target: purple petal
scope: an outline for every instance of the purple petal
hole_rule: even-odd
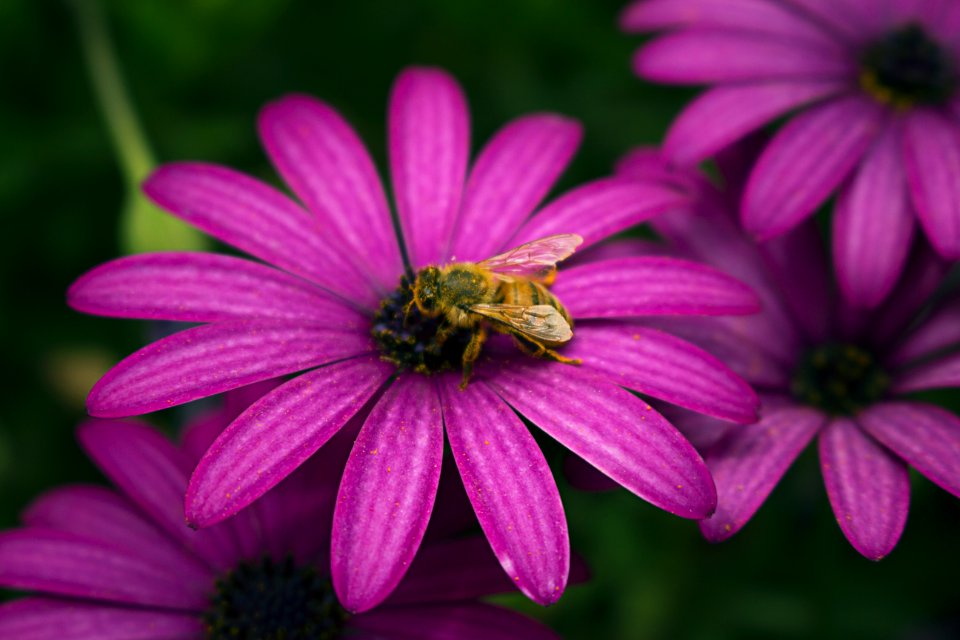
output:
[[[724,186],[728,201],[732,203],[740,201],[750,173],[756,161],[769,141],[770,135],[767,131],[761,129],[749,134],[736,143],[718,151],[713,161]],[[738,213],[734,207],[730,207],[733,218],[738,218]]]
[[[255,514],[261,532],[262,542],[257,554],[263,554],[265,550],[277,557],[290,555],[300,562],[309,562],[325,575],[329,575],[329,555],[330,533],[339,482],[350,450],[370,407],[369,403],[303,464],[272,489],[234,517],[231,522],[247,514]]]
[[[102,541],[115,541],[121,546],[127,546],[121,539],[126,538],[136,547],[152,544],[164,539],[163,534],[141,515],[131,503],[116,491],[103,486],[75,484],[59,487],[42,494],[21,513],[21,519],[26,526],[50,528],[73,532],[92,537],[102,536]],[[95,526],[100,521],[104,526]]]
[[[559,640],[558,636],[547,627],[534,620],[514,611],[491,605],[475,603],[409,606],[400,608],[384,608],[357,616],[350,620],[350,626],[369,633],[371,638],[389,638],[393,640],[518,640]]]
[[[80,277],[70,288],[67,295],[69,305],[80,312],[107,316],[193,322],[208,322],[238,318],[271,318],[309,321],[335,325],[362,322],[363,316],[323,290],[301,279],[248,260],[208,253],[157,253],[124,257],[99,266]]]
[[[222,528],[197,533],[187,527],[184,519],[183,496],[186,491],[189,462],[185,455],[160,433],[142,424],[100,421],[88,421],[78,429],[78,439],[89,456],[112,482],[157,525],[182,546],[217,568],[229,566],[241,555],[229,531]]]
[[[833,250],[837,279],[847,301],[854,306],[871,308],[877,306],[892,290],[904,267],[913,239],[913,214],[908,204],[905,179],[900,157],[899,137],[895,127],[887,127],[863,160],[851,184],[840,197],[833,220]]]
[[[431,514],[439,480],[443,450],[443,427],[440,403],[433,379],[414,373],[400,376],[378,402],[361,430],[343,474],[335,512],[331,548],[331,570],[335,589],[342,605],[352,612],[364,611],[377,605],[392,592],[406,572],[418,549]]]
[[[204,412],[193,418],[182,429],[180,435],[180,446],[192,464],[196,464],[216,438],[231,421],[219,407]]]
[[[701,188],[709,184],[703,176],[695,170],[691,168],[679,166],[670,161],[660,148],[655,146],[644,145],[632,149],[615,162],[615,175],[630,177],[640,181],[660,184],[682,192],[696,192],[699,196]]]
[[[595,370],[621,385],[642,393],[701,413],[736,422],[749,423],[757,419],[758,399],[752,388],[715,357],[687,342],[664,332],[639,326],[617,323],[579,326],[569,347],[564,350],[564,355],[582,359],[585,368]]]
[[[712,320],[700,323],[706,331],[736,333],[745,346],[751,344],[774,357],[792,365],[798,351],[803,348],[803,336],[796,326],[792,311],[784,301],[779,284],[771,274],[760,248],[747,237],[731,214],[729,204],[714,201],[709,192],[699,198],[696,208],[688,212],[676,212],[658,218],[651,223],[659,234],[669,239],[677,249],[675,256],[687,257],[702,261],[749,286],[759,298],[764,312],[747,318],[729,318],[719,322]],[[811,264],[807,270],[818,275],[820,270]],[[812,278],[806,274],[794,280],[805,281]]]
[[[161,207],[208,234],[251,255],[315,282],[352,300],[372,305],[378,297],[377,289],[338,250],[340,240],[333,234],[327,239],[321,234],[325,232],[310,215],[279,191],[257,180],[228,168],[200,163],[182,163],[166,164],[155,171],[143,185],[144,192]]]
[[[703,454],[724,437],[729,430],[739,428],[737,425],[685,409],[660,402],[657,408],[665,418],[674,425],[695,448],[699,452]]]
[[[715,505],[715,495],[712,481],[700,457],[679,432],[648,405],[627,391],[593,373],[574,366],[523,358],[519,360],[504,360],[487,382],[515,409],[566,447],[629,490],[652,504],[682,517],[703,518],[711,513]]]
[[[245,411],[223,431],[197,465],[186,493],[187,520],[195,526],[206,527],[221,521],[241,510],[276,485],[311,456],[355,415],[393,373],[395,367],[371,357],[364,357],[333,364],[297,377],[262,398]]]
[[[910,194],[921,223],[931,243],[943,257],[954,260],[960,258],[960,186],[956,178],[960,173],[960,131],[958,125],[932,110],[918,109],[911,112],[906,121],[904,140],[905,165]]]
[[[903,394],[919,391],[956,387],[960,387],[960,353],[953,353],[950,355],[927,362],[898,373],[895,378],[893,388],[896,393]]]
[[[867,432],[929,479],[955,496],[960,497],[960,418],[948,411],[936,406],[914,402],[887,402],[869,408],[858,417],[858,422]]]
[[[914,251],[908,262],[902,278],[886,301],[873,315],[873,322],[869,333],[878,344],[889,344],[897,341],[922,309],[930,303],[930,296],[934,294],[941,285],[951,265],[928,246],[924,245]]]
[[[447,541],[467,533],[474,533],[477,523],[477,519],[452,456],[445,455],[434,510],[424,540],[424,545]],[[490,550],[490,557],[496,561]],[[485,543],[488,550],[490,543]],[[502,569],[497,569],[502,573]]]
[[[233,420],[255,402],[284,383],[286,378],[281,377],[256,383],[227,392],[223,397],[224,401],[224,406],[221,412],[226,418],[228,422]]]
[[[830,195],[852,170],[865,152],[881,126],[883,111],[879,104],[858,96],[832,100],[798,115],[775,136],[758,160],[747,185],[742,204],[742,218],[745,228],[760,239],[767,239],[785,232],[813,213]]]
[[[778,325],[789,324],[789,315],[783,311],[776,285],[765,271],[762,254],[755,243],[744,234],[736,219],[730,215],[732,209],[723,194],[710,185],[701,184],[689,186],[698,193],[695,206],[687,210],[672,212],[652,220],[651,225],[659,235],[667,239],[674,248],[672,255],[702,261],[744,282],[757,291],[763,302],[765,316],[776,312]]]
[[[689,197],[675,190],[620,177],[601,179],[581,186],[556,199],[542,209],[523,225],[509,243],[513,246],[554,234],[575,233],[583,237],[583,243],[578,249],[582,250],[603,239],[649,219],[656,215],[689,205]]]
[[[178,573],[180,567],[157,564],[139,554],[69,533],[45,529],[21,529],[0,533],[0,584],[9,588],[39,591],[45,593],[124,603],[202,611],[208,606],[210,589],[213,585],[206,581],[199,583],[183,580]]]
[[[161,566],[178,566],[178,572],[185,581],[213,581],[214,575],[210,567],[200,561],[144,517],[127,499],[106,487],[75,485],[52,490],[36,500],[21,517],[26,526],[54,529],[85,537],[138,555]]]
[[[620,23],[623,29],[629,31],[652,31],[669,28],[694,26],[716,27],[739,31],[755,32],[787,39],[799,39],[807,41],[807,46],[837,47],[836,40],[821,26],[779,3],[762,0],[649,0],[630,4],[621,16]]]
[[[256,401],[282,384],[286,380],[282,377],[254,383],[223,394],[223,406],[214,408],[191,419],[182,429],[180,435],[180,447],[195,465],[229,423]]]
[[[763,244],[760,248],[764,258],[765,270],[776,285],[780,299],[786,303],[789,320],[809,342],[821,342],[828,339],[834,323],[833,277],[824,242],[815,219],[809,219],[792,230]],[[795,265],[804,265],[801,270]]]
[[[678,259],[657,257],[638,257],[597,262],[562,271],[552,291],[576,319],[663,315],[737,315],[754,313],[760,310],[759,301],[750,289],[736,280],[710,267]]]
[[[309,96],[291,95],[270,104],[261,111],[258,124],[261,139],[273,163],[286,182],[314,215],[315,227],[327,234],[351,263],[369,271],[382,288],[393,288],[402,270],[398,244],[380,179],[364,144],[346,121],[330,106]]]
[[[373,351],[375,347],[364,323],[358,321],[334,328],[294,321],[254,320],[232,320],[185,330],[153,343],[130,355],[105,374],[90,392],[87,403],[90,414],[99,417],[116,417],[142,414],[188,402],[260,381]]]
[[[179,447],[186,455],[192,468],[195,468],[203,456],[227,425],[235,419],[239,413],[282,382],[279,378],[246,386],[223,395],[225,407],[214,409],[192,419],[181,429]],[[274,551],[269,545],[266,537],[267,525],[256,510],[250,509],[233,519],[229,525],[236,537],[241,555],[245,558],[254,558]],[[277,550],[277,557],[287,553],[289,549]]]
[[[843,533],[858,552],[872,560],[880,560],[892,551],[901,536],[907,517],[910,493],[909,474],[905,464],[861,431],[852,419],[833,419],[819,436],[819,449],[822,473],[832,508]]]
[[[484,384],[472,384],[462,391],[457,388],[460,376],[448,375],[439,381],[443,417],[449,443],[469,498],[485,535],[504,570],[524,594],[540,604],[548,605],[557,601],[564,591],[570,567],[570,548],[564,511],[552,473],[536,441],[522,422],[504,402]]]
[[[821,0],[789,0],[790,4],[810,19],[830,30],[836,36],[855,46],[868,41],[877,35],[875,31],[877,24],[890,17],[876,5],[863,3],[862,0],[836,0],[826,3]]]
[[[957,10],[954,3],[949,0],[892,0],[887,11],[889,17],[886,19],[901,23],[919,23],[937,39],[945,40],[944,44],[951,44],[955,45],[957,33]]]
[[[857,341],[869,328],[874,310],[854,306],[848,303],[845,299],[841,299],[834,310],[835,314],[833,333],[840,342]]]
[[[503,127],[487,144],[476,159],[466,185],[461,209],[450,244],[449,257],[458,260],[480,260],[489,257],[503,247],[523,221],[545,196],[570,161],[582,137],[582,130],[578,122],[553,114],[536,114],[519,118]]]
[[[800,79],[843,79],[856,72],[850,59],[839,48],[811,47],[806,43],[757,34],[707,28],[693,28],[661,36],[640,49],[633,59],[633,70],[641,77],[651,81],[674,84],[701,84],[769,80]]]
[[[424,545],[398,587],[384,604],[385,607],[421,603],[450,602],[472,600],[489,595],[514,592],[517,587],[504,571],[491,549],[488,541],[480,535]]]
[[[664,143],[664,152],[675,162],[686,165],[697,164],[753,131],[796,108],[824,99],[843,90],[845,83],[833,81],[805,80],[790,82],[767,82],[760,84],[721,86],[709,90],[690,103],[671,125]]]
[[[435,263],[442,259],[459,209],[468,160],[470,131],[469,112],[462,90],[454,78],[442,70],[430,68],[409,68],[400,74],[393,87],[389,110],[389,153],[394,195],[406,245],[414,268]]]
[[[759,423],[731,428],[725,437],[708,452],[706,460],[717,486],[718,502],[716,514],[700,523],[702,534],[712,542],[720,542],[737,533],[751,518],[795,459],[825,422],[825,415],[806,407],[765,407]]]
[[[765,307],[764,313],[752,316],[724,318],[684,317],[680,318],[670,317],[645,321],[645,325],[663,330],[693,343],[709,352],[754,386],[770,388],[788,387],[792,369],[800,352],[800,347],[793,347],[788,340],[789,334],[783,330],[780,343],[775,342],[777,336],[767,322],[759,322],[758,318],[764,317],[768,311]],[[790,347],[790,353],[783,353],[783,346]],[[582,327],[577,326],[577,334]]]
[[[0,607],[0,637],[21,640],[158,640],[196,640],[204,636],[204,624],[199,616],[159,610],[144,610],[106,606],[75,601],[30,597],[10,602]]]
[[[955,300],[945,305],[931,314],[914,330],[907,337],[894,351],[888,361],[888,365],[901,365],[916,359],[931,356],[960,344],[960,300]]]
[[[570,268],[588,263],[628,257],[651,256],[674,256],[676,252],[670,247],[660,242],[641,238],[615,238],[592,246],[585,251],[579,252],[564,262],[564,266]]]
[[[943,12],[943,13],[936,22],[935,28],[944,30],[939,33],[948,34],[942,40],[949,41],[953,41],[960,32],[960,5],[946,0],[940,4]]]

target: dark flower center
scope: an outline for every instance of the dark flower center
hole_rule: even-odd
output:
[[[791,387],[794,397],[799,401],[822,410],[832,415],[851,415],[882,398],[889,385],[889,378],[869,351],[856,346],[845,344],[828,344],[814,349],[807,354],[794,374]]]
[[[211,607],[205,616],[208,639],[254,640],[332,640],[339,638],[348,615],[338,602],[328,579],[323,579],[313,567],[298,567],[292,558],[277,562],[268,557],[258,562],[241,564],[217,582],[216,590],[211,599]]]
[[[399,287],[382,302],[374,318],[372,333],[382,353],[382,359],[392,362],[402,369],[410,369],[426,374],[446,370],[456,370],[462,366],[462,356],[471,336],[469,331],[459,329],[438,339],[438,331],[444,322],[443,317],[426,318],[412,302],[413,295],[409,280],[403,276]]]
[[[929,36],[919,24],[908,24],[888,34],[868,47],[861,59],[861,83],[864,89],[881,102],[900,108],[908,108],[916,104],[944,104],[953,94],[957,84],[957,71],[948,52]]]

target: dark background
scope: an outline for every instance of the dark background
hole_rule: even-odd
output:
[[[634,144],[655,143],[691,92],[651,87],[632,77],[628,60],[639,39],[617,31],[618,0],[376,0],[360,2],[217,0],[118,0],[102,3],[129,91],[158,160],[199,159],[230,165],[275,181],[255,136],[254,121],[260,105],[288,91],[309,92],[332,102],[355,125],[383,168],[385,99],[394,76],[407,64],[433,64],[448,68],[464,85],[472,108],[474,149],[504,122],[526,112],[551,109],[580,119],[586,127],[585,142],[560,188],[607,173],[615,159]],[[830,512],[813,454],[807,451],[746,530],[727,543],[714,547],[701,540],[696,527],[622,492],[580,495],[560,479],[574,547],[592,564],[595,578],[587,585],[571,588],[558,604],[545,610],[514,596],[504,600],[546,620],[566,638],[960,638],[960,503],[922,479],[915,478],[911,518],[899,547],[880,564],[864,560],[845,542]],[[109,365],[147,341],[147,326],[136,322],[84,317],[69,311],[63,302],[65,287],[83,271],[122,252],[117,229],[128,188],[89,79],[70,1],[4,0],[0,4],[0,337],[0,526],[11,526],[33,495],[56,484],[99,477],[74,444],[72,429],[84,416],[82,400],[89,386]],[[177,416],[163,415],[158,421],[172,425]]]

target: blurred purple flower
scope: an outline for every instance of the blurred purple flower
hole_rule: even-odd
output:
[[[640,49],[634,60],[635,72],[647,79],[666,83],[715,85],[686,108],[667,133],[664,150],[673,161],[685,165],[697,163],[754,130],[787,115],[791,120],[776,134],[753,168],[740,205],[744,227],[761,241],[793,229],[839,191],[833,223],[833,253],[840,290],[853,306],[875,308],[889,295],[904,267],[913,240],[916,217],[930,242],[945,259],[960,259],[960,102],[960,3],[944,0],[643,0],[631,4],[622,15],[622,26],[629,31],[671,30]]]
[[[78,437],[92,459],[114,483],[118,490],[92,485],[68,485],[41,496],[23,515],[25,527],[0,533],[0,586],[34,592],[31,596],[0,606],[0,637],[22,640],[123,640],[229,638],[336,638],[499,639],[530,638],[556,640],[556,634],[523,615],[476,601],[481,596],[514,590],[481,537],[427,544],[398,590],[377,610],[352,616],[338,604],[330,581],[328,565],[329,527],[335,500],[337,469],[342,468],[347,450],[342,446],[327,448],[235,519],[198,532],[184,526],[182,498],[189,474],[199,456],[228,421],[229,409],[200,418],[187,433],[180,449],[150,427],[134,423],[93,421],[81,426]]]
[[[311,456],[366,405],[373,404],[342,477],[333,528],[332,571],[336,591],[349,610],[367,610],[389,595],[414,557],[431,514],[441,467],[444,431],[482,528],[507,573],[527,596],[547,605],[561,596],[567,580],[569,548],[565,517],[550,468],[517,412],[643,499],[682,517],[703,518],[716,506],[713,484],[696,450],[662,417],[624,387],[726,420],[754,421],[757,399],[751,388],[713,356],[669,334],[629,324],[626,318],[667,314],[743,314],[759,310],[750,289],[712,268],[669,258],[623,258],[562,269],[553,289],[577,321],[576,335],[564,354],[584,360],[580,367],[533,359],[491,341],[468,389],[457,390],[459,357],[425,356],[436,329],[434,321],[405,322],[403,308],[411,293],[401,277],[427,264],[482,259],[513,245],[557,233],[578,233],[586,246],[688,201],[678,190],[607,177],[572,190],[531,215],[572,157],[581,135],[578,124],[550,113],[521,117],[498,132],[467,170],[469,122],[464,96],[455,80],[437,69],[412,69],[399,75],[389,107],[389,155],[400,228],[412,264],[406,265],[377,172],[359,137],[329,105],[305,96],[285,97],[264,109],[259,127],[268,155],[309,212],[274,188],[226,168],[192,163],[167,165],[150,177],[144,189],[162,207],[224,241],[280,268],[225,255],[178,253],[133,256],[104,265],[78,279],[68,297],[78,310],[105,315],[209,323],[153,343],[121,362],[94,387],[87,402],[91,415],[113,417],[151,412],[275,376],[309,370],[271,392],[232,422],[201,459],[187,491],[187,518],[194,526],[210,526],[242,510]],[[429,377],[390,362],[402,362],[437,372]]]
[[[674,254],[709,262],[750,284],[763,300],[764,312],[747,318],[718,318],[707,324],[692,318],[663,321],[661,326],[688,339],[720,357],[758,389],[762,401],[760,421],[752,425],[729,427],[708,417],[674,410],[668,415],[692,441],[699,442],[717,486],[719,507],[713,516],[701,522],[702,533],[711,541],[722,541],[742,529],[799,454],[817,436],[822,473],[832,508],[844,535],[861,554],[876,561],[894,549],[905,524],[909,502],[908,465],[954,495],[960,496],[960,419],[951,412],[911,397],[914,392],[960,385],[960,295],[944,281],[947,265],[922,241],[918,241],[906,271],[886,303],[874,312],[851,307],[838,295],[819,232],[812,220],[764,245],[756,246],[737,224],[734,208],[743,163],[742,147],[718,158],[730,186],[722,191],[697,173],[672,168],[655,152],[641,150],[623,159],[620,172],[653,184],[685,185],[697,204],[688,211],[666,214],[651,224],[672,243]]]

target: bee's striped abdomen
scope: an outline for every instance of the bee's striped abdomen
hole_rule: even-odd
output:
[[[516,279],[510,282],[501,282],[498,289],[497,298],[499,303],[521,306],[527,306],[548,305],[558,310],[572,328],[573,323],[567,311],[556,297],[541,283],[531,280]]]

